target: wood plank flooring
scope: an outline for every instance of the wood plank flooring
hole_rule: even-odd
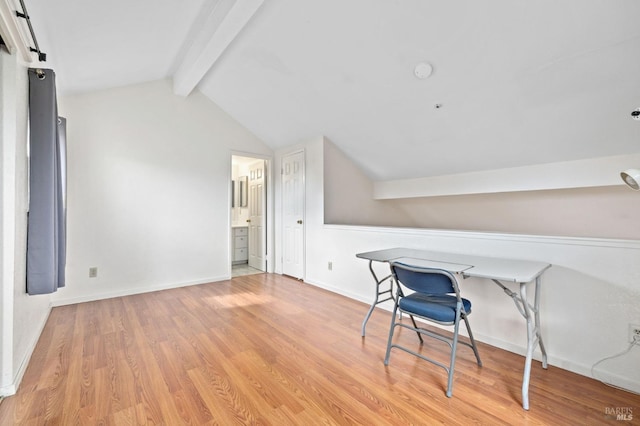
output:
[[[389,367],[383,365],[390,313],[376,309],[367,327],[367,338],[360,338],[360,326],[368,306],[281,275],[262,274],[238,277],[233,280],[54,308],[32,357],[18,393],[0,403],[0,425],[67,425],[190,424],[339,425],[522,424],[563,425],[640,424],[640,397],[554,367],[545,370],[535,361],[532,370],[529,411],[522,410],[520,395],[523,357],[483,344],[479,348],[484,367],[477,366],[470,348],[459,348],[453,398],[445,397],[446,377],[443,370],[400,351],[393,351]],[[616,421],[607,410],[631,407],[634,419],[629,422]],[[447,346],[428,342],[422,349],[446,358]],[[405,344],[415,344],[417,338],[408,331],[399,333]]]

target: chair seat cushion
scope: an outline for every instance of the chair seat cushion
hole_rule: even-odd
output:
[[[441,322],[449,322],[453,323],[455,320],[455,312],[457,300],[455,296],[451,295],[428,295],[421,293],[414,293],[400,299],[399,306],[402,311],[435,320]],[[467,314],[471,312],[471,303],[468,299],[462,298],[464,309]]]

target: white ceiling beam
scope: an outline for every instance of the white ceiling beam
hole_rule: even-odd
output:
[[[17,9],[14,3],[10,0],[0,0],[0,33],[4,42],[11,53],[18,52],[21,59],[25,62],[30,63],[34,61],[34,56],[30,50],[30,43],[29,39],[21,29],[22,27],[18,20],[23,18],[17,18],[16,13]]]
[[[225,50],[240,32],[262,4],[264,0],[219,0],[215,5],[199,31],[194,37],[181,63],[173,76],[173,90],[176,95],[188,96]]]

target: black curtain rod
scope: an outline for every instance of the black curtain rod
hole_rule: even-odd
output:
[[[41,51],[38,44],[37,39],[34,32],[26,7],[23,0],[20,0],[20,2],[23,12],[16,11],[16,16],[25,19],[28,25],[29,30],[33,41],[36,48],[30,47],[30,52],[37,52],[39,61],[44,62],[46,61],[46,54]]]

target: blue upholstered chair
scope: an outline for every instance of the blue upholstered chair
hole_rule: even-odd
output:
[[[399,284],[392,317],[384,365],[389,365],[391,349],[395,347],[432,363],[444,369],[448,374],[447,397],[452,397],[453,379],[456,351],[458,343],[465,345],[473,349],[478,365],[483,366],[467,318],[471,311],[471,302],[461,297],[456,278],[450,273],[443,270],[412,267],[399,263],[391,262],[391,269],[396,281],[414,293],[405,295]],[[424,335],[447,343],[451,349],[450,361],[448,366],[440,362],[393,342],[393,338],[396,327],[403,327]],[[450,325],[454,328],[452,337],[413,324],[409,325],[398,320],[396,315],[398,310],[402,313],[442,325]],[[461,319],[465,322],[469,337],[470,343],[458,339],[459,324]]]

